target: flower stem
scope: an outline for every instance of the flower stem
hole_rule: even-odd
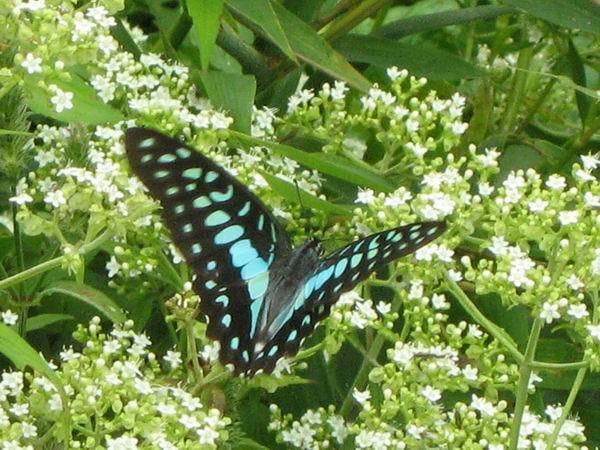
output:
[[[509,334],[490,320],[484,316],[458,285],[458,284],[447,275],[445,283],[447,288],[458,302],[468,314],[490,334],[504,346],[519,365],[523,362],[524,357],[520,352]]]
[[[536,347],[538,342],[543,323],[543,319],[535,318],[533,323],[523,360],[519,363],[520,367],[519,384],[517,388],[515,409],[510,432],[509,450],[516,450],[518,447],[520,429],[527,401],[529,382],[532,370],[531,363],[534,359]]]
[[[49,260],[22,271],[10,277],[0,280],[0,289],[5,289],[9,287],[23,282],[33,277],[57,267],[61,266],[67,257],[64,255]],[[79,252],[82,255],[92,252],[100,247],[113,236],[113,232],[107,228],[101,235],[91,242],[80,247]]]
[[[546,442],[546,448],[553,448],[557,439],[561,429],[568,417],[584,379],[587,372],[587,367],[579,370],[564,406],[560,417],[555,424],[555,427],[552,433]]]
[[[358,386],[363,386],[366,382],[371,366],[371,362],[377,360],[377,357],[383,346],[387,338],[381,333],[378,333],[370,347],[368,352],[363,359],[361,366],[355,378],[352,386],[349,390],[340,409],[340,415],[346,419],[352,407],[353,399],[353,391]],[[400,296],[396,294],[392,303],[391,313],[395,313],[399,310],[402,303]]]

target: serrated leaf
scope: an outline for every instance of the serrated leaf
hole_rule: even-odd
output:
[[[42,79],[38,76],[30,76],[26,77],[23,84],[26,101],[30,109],[36,113],[64,122],[94,125],[117,122],[124,119],[121,112],[104,103],[96,94],[95,90],[76,74],[72,72],[70,80],[66,80],[59,77],[44,80],[47,85],[54,84],[64,92],[73,93],[72,108],[57,112],[51,102],[52,95],[45,88],[39,87],[38,82]]]
[[[432,80],[457,80],[482,76],[483,72],[475,66],[451,53],[443,51],[431,46],[421,44],[415,45],[370,36],[353,34],[344,36],[334,42],[334,47],[351,61],[365,63],[384,68],[395,66],[409,71],[412,75],[425,77]]]
[[[116,303],[105,294],[98,290],[87,285],[69,281],[59,281],[54,284],[40,293],[40,298],[52,294],[63,294],[83,302],[93,307],[114,323],[121,323],[125,321],[126,317],[122,310],[116,304]]]

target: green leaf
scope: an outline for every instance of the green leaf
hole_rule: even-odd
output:
[[[48,378],[58,389],[62,390],[64,386],[61,380],[34,348],[33,348],[13,330],[0,321],[0,352],[13,362],[14,365],[20,370],[27,366],[42,374]]]
[[[573,82],[584,87],[587,84],[585,70],[585,64],[572,40],[568,39],[568,50],[566,56],[568,60]],[[589,97],[576,90],[575,94],[577,105],[582,124],[586,124],[586,119],[590,110],[591,102]]]
[[[221,72],[200,72],[198,75],[210,100],[214,107],[226,111],[235,120],[231,128],[244,133],[250,133],[251,123],[252,108],[256,91],[256,82],[253,76],[249,75],[237,74]]]
[[[210,61],[215,45],[220,25],[220,20],[223,9],[223,0],[195,0],[187,2],[188,12],[191,18],[198,37],[201,63],[202,69],[206,71],[209,69]]]
[[[345,215],[351,214],[355,206],[344,206],[335,204],[322,199],[301,189],[297,189],[294,184],[265,172],[261,171],[261,174],[266,180],[274,191],[283,198],[292,202],[301,202],[303,206],[313,209],[320,210],[330,214]]]
[[[12,329],[0,322],[0,353],[4,354],[19,370],[23,370],[27,366],[48,378],[52,384],[56,387],[61,399],[63,416],[61,426],[65,430],[62,432],[65,448],[69,448],[71,421],[70,410],[68,406],[69,399],[65,391],[63,382],[36,350],[32,347]]]
[[[87,125],[95,125],[107,123],[112,123],[125,119],[119,111],[104,103],[96,94],[94,90],[77,74],[71,73],[70,79],[66,80],[59,77],[44,80],[47,85],[55,84],[60,89],[65,92],[73,93],[72,108],[58,113],[54,108],[50,100],[53,95],[37,84],[42,80],[40,76],[27,76],[24,81],[24,91],[27,104],[32,111],[52,118],[61,121],[72,123],[81,123]]]
[[[398,39],[413,34],[440,29],[447,26],[463,24],[481,20],[492,19],[502,15],[516,12],[514,8],[506,6],[483,5],[479,6],[452,10],[429,14],[414,16],[391,22],[375,31],[372,35],[376,37],[391,39]]]
[[[269,450],[269,448],[247,437],[243,437],[234,443],[232,448],[235,450]]]
[[[28,318],[26,324],[26,331],[29,332],[41,329],[53,324],[64,321],[70,320],[74,320],[73,316],[66,314],[41,314],[36,316]]]
[[[457,80],[482,76],[483,72],[475,66],[451,53],[443,51],[431,46],[422,44],[415,45],[374,37],[354,34],[345,36],[335,41],[334,47],[351,61],[371,64],[375,66],[386,68],[392,66],[397,66],[402,69],[407,69],[412,75],[426,77],[432,80]]]
[[[299,63],[292,48],[281,23],[270,3],[268,0],[228,0],[226,4],[229,9],[238,17],[243,17],[244,21],[252,23],[266,38],[272,42],[289,58],[296,63]]]
[[[259,139],[243,134],[235,132],[231,132],[232,137],[236,138],[243,143],[250,146],[255,145],[267,147],[279,155],[292,159],[305,166],[350,182],[356,185],[370,188],[379,191],[386,192],[390,192],[395,189],[393,185],[367,165],[360,165],[348,159],[337,155],[306,152],[287,145],[275,143]]]
[[[248,380],[247,389],[257,388],[261,388],[270,393],[274,392],[278,389],[288,386],[307,384],[311,383],[311,381],[295,375],[283,375],[280,377],[275,377],[271,375],[258,375]]]
[[[114,323],[121,323],[125,321],[126,317],[122,310],[106,295],[100,291],[87,285],[69,281],[60,281],[55,283],[50,287],[38,294],[42,297],[53,294],[61,294],[69,296],[81,301],[93,307]]]
[[[535,17],[539,18],[560,26],[571,29],[575,28],[596,34],[600,33],[600,6],[596,5],[591,1],[587,0],[504,0],[504,2],[528,13]]]
[[[370,88],[371,83],[357,71],[337,52],[309,25],[287,10],[277,2],[269,3],[276,15],[294,53],[301,60],[328,74],[333,77],[345,81],[350,85],[359,90],[365,92]],[[248,4],[242,0],[228,0],[228,6],[232,13],[240,20],[245,22],[252,28],[260,32],[260,24],[254,20],[254,16],[248,15],[248,9],[243,7]]]
[[[112,36],[116,39],[124,50],[134,55],[137,61],[141,55],[141,50],[135,42],[128,30],[124,26],[122,21],[116,18],[116,25],[110,28],[110,32]]]
[[[545,163],[545,158],[533,147],[526,145],[511,145],[506,147],[499,159],[499,168],[500,170],[496,177],[496,186],[500,186],[512,170],[515,171],[521,169],[525,171],[530,168],[537,169]]]

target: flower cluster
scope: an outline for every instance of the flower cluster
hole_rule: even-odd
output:
[[[176,352],[168,352],[165,357],[166,367],[162,369],[155,354],[148,349],[151,343],[147,336],[132,331],[133,321],[127,321],[122,328],[117,326],[108,334],[102,332],[99,319],[94,317],[87,328],[80,326],[74,337],[80,342],[79,349],[67,348],[60,355],[60,364],[55,370],[63,385],[68,396],[73,430],[70,448],[96,448],[100,446],[109,449],[145,449],[158,448],[163,450],[220,448],[228,438],[227,427],[231,421],[218,410],[202,403],[199,399],[180,387],[173,386],[167,378],[176,375],[182,360]],[[0,384],[0,440],[6,448],[39,448],[39,441],[49,433],[58,441],[61,437],[61,428],[55,425],[64,421],[63,404],[55,386],[44,376],[20,372],[4,372]]]

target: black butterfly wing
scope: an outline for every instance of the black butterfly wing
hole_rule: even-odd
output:
[[[250,368],[252,372],[262,369],[267,373],[271,371],[280,357],[286,355],[294,355],[298,350],[304,338],[310,334],[321,320],[328,316],[332,305],[336,302],[341,294],[352,289],[359,283],[369,277],[376,269],[413,252],[439,237],[446,229],[445,222],[424,222],[404,226],[374,234],[353,242],[323,258],[319,266],[306,280],[299,296],[292,300],[295,304],[294,311],[284,325],[264,348],[262,357],[255,360]]]
[[[252,347],[252,331],[256,326],[260,307],[269,283],[269,268],[275,259],[285,257],[291,250],[288,236],[261,201],[244,186],[222,168],[194,149],[158,132],[144,128],[130,128],[125,133],[125,148],[132,169],[162,206],[162,216],[170,231],[174,242],[195,274],[194,289],[201,298],[200,310],[209,317],[207,335],[221,343],[220,359],[224,364],[232,363],[238,373],[246,371]]]

